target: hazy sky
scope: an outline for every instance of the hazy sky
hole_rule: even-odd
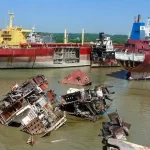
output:
[[[34,24],[37,31],[50,32],[50,33],[57,32],[64,32],[64,28],[67,28],[68,32],[81,32],[83,27],[87,32],[92,33],[96,33],[104,31],[105,33],[112,34],[128,34],[129,30],[131,30],[132,24],[135,16],[142,14],[142,20],[145,22],[150,15],[150,0],[1,0],[0,7],[1,5],[0,12],[0,28],[4,28],[9,21],[8,14],[9,11],[13,11],[15,15],[14,21],[14,25],[21,25],[25,29],[31,29]]]

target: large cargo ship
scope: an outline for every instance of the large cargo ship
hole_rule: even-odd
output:
[[[65,28],[64,39],[64,43],[52,43],[44,42],[42,37],[41,37],[34,31],[33,27],[32,30],[24,30],[22,27],[18,26],[13,26],[13,17],[14,17],[13,13],[9,13],[10,19],[9,27],[8,25],[4,30],[0,30],[0,68],[43,68],[64,67],[86,66],[94,66],[90,64],[92,63],[93,65],[93,59],[91,60],[91,51],[92,51],[95,44],[85,44],[84,41],[84,28],[82,31],[82,43],[68,43],[68,38],[66,29]],[[106,60],[100,65],[102,66],[107,66],[107,60],[103,54],[101,58]],[[113,45],[117,47],[121,45]],[[113,61],[117,62],[114,60],[114,54],[113,59]]]
[[[10,22],[9,26],[6,27],[6,29],[0,31],[0,68],[43,68],[58,67],[62,67],[83,66],[90,66],[90,54],[92,46],[89,44],[84,44],[84,38],[83,38],[82,39],[82,44],[68,44],[67,41],[67,34],[65,29],[64,39],[64,43],[60,44],[52,43],[46,43],[42,42],[38,36],[31,30],[25,30],[21,27],[17,26],[13,27],[13,13],[9,13],[10,18]],[[82,36],[82,37],[84,37],[84,31],[83,29]],[[30,33],[27,39],[27,33]]]
[[[148,18],[148,22],[146,25],[145,23],[140,21],[141,17],[142,16],[138,15],[138,19],[135,18],[135,22],[133,23],[132,30],[131,34],[128,40],[124,45],[124,47],[115,53],[115,57],[118,62],[128,71],[127,76],[127,78],[131,80],[134,79],[149,79],[150,77],[150,18]]]

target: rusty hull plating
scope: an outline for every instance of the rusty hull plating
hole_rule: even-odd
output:
[[[61,83],[66,84],[70,84],[84,86],[92,84],[92,83],[89,78],[84,74],[86,73],[84,73],[80,70],[74,70],[76,71],[72,72],[73,73],[64,78],[59,81]]]
[[[48,82],[44,75],[38,75],[26,81],[22,84],[20,86],[16,84],[12,89],[11,92],[7,93],[6,97],[5,98],[1,100],[0,109],[0,120],[1,124],[3,124],[9,126],[21,127],[21,130],[28,133],[32,135],[41,134],[43,134],[43,136],[48,135],[52,130],[56,130],[57,129],[66,122],[66,118],[64,113],[58,110],[58,108],[53,106],[53,104],[57,102],[54,101],[55,96],[54,91],[50,90],[48,90]]]

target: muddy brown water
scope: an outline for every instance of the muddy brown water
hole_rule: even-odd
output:
[[[79,68],[87,74],[91,78],[93,83],[92,86],[97,84],[102,83],[115,86],[111,90],[117,92],[111,96],[114,100],[112,105],[108,112],[114,111],[117,109],[124,120],[132,124],[130,132],[130,136],[128,138],[129,141],[135,143],[147,146],[150,146],[150,81],[128,81],[124,79],[125,72],[120,70],[122,68],[98,68],[82,67],[84,68]],[[51,136],[43,138],[35,137],[37,143],[32,147],[26,144],[26,141],[29,137],[29,135],[18,130],[18,128],[7,127],[0,125],[0,150],[51,150],[101,150],[102,148],[101,139],[98,135],[101,127],[101,122],[107,120],[107,115],[104,115],[101,120],[94,123],[85,120],[70,116],[67,116],[68,119],[66,124],[58,130],[51,133]],[[78,86],[66,85],[58,83],[59,79],[67,75],[77,68],[67,68],[62,69],[31,69],[27,70],[27,69],[0,70],[0,99],[10,90],[10,88],[15,82],[20,83],[24,82],[28,78],[38,74],[44,74],[49,81],[50,88],[54,90],[57,94],[59,99],[59,95],[64,94],[69,87],[76,87]],[[54,143],[50,141],[64,139],[66,140]]]

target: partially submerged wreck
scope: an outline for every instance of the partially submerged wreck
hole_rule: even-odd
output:
[[[7,93],[5,97],[0,101],[0,123],[4,125],[21,127],[21,130],[28,133],[32,135],[40,134],[44,134],[42,136],[48,135],[52,130],[56,130],[66,122],[66,117],[64,112],[60,111],[56,104],[55,100],[55,95],[54,91],[50,90],[48,90],[48,82],[44,75],[38,75],[36,76],[31,78],[26,81],[22,84],[20,85],[16,84],[12,89],[11,92]]]
[[[96,121],[97,118],[96,115],[103,114],[104,114],[111,104],[111,102],[107,103],[106,100],[107,98],[110,102],[111,101],[113,100],[108,97],[108,94],[114,94],[114,92],[109,92],[107,86],[102,85],[99,85],[94,88],[95,89],[90,89],[84,90],[86,89],[80,89],[70,88],[67,92],[67,94],[61,96],[61,100],[60,109],[63,110],[70,112],[71,115],[73,115],[87,119],[92,121]]]
[[[102,143],[105,144],[103,148],[103,150],[150,150],[150,148],[139,145],[133,143],[127,142],[127,141],[126,137],[129,136],[129,130],[131,126],[131,124],[129,124],[123,121],[119,115],[117,109],[116,112],[108,113],[108,116],[110,120],[109,122],[103,122],[102,125],[103,129],[102,127],[100,135],[101,136],[103,137]]]
[[[102,127],[100,135],[101,136],[103,137],[103,141],[101,142],[105,143],[107,142],[109,138],[113,138],[121,140],[126,140],[126,136],[130,135],[129,134],[129,130],[131,126],[131,124],[129,124],[123,121],[119,115],[117,110],[116,112],[108,113],[108,116],[110,120],[109,122],[104,122],[102,123]]]
[[[65,84],[70,84],[84,86],[92,84],[92,83],[88,77],[87,77],[85,73],[84,73],[80,70],[74,70],[76,71],[72,72],[73,73],[64,78],[57,82],[59,82]]]
[[[143,146],[132,143],[125,141],[111,138],[109,139],[108,140],[107,144],[104,149],[109,150],[150,150],[150,148]]]

